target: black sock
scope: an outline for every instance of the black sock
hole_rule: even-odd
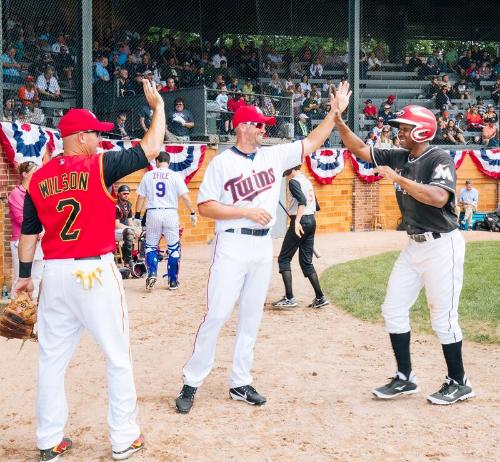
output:
[[[456,381],[461,384],[463,384],[464,376],[465,375],[462,358],[462,341],[454,343],[448,344],[443,344],[442,347],[448,370],[448,377]]]
[[[408,380],[412,369],[411,370],[410,347],[410,331],[405,333],[399,334],[395,334],[391,333],[390,336],[392,346],[395,356],[399,373],[400,372],[403,373]]]
[[[315,292],[315,295],[317,299],[318,299],[322,298],[324,294],[323,293],[321,289],[318,277],[316,272],[311,273],[313,274],[308,275],[308,278]]]
[[[284,271],[280,274],[282,274],[283,281],[285,288],[285,297],[288,299],[294,298],[293,297],[292,279],[292,275],[291,271]]]

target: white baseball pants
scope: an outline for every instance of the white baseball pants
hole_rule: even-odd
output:
[[[162,236],[163,235],[167,241],[168,245],[175,245],[179,240],[179,221],[177,209],[148,209],[146,220],[146,244],[149,246],[157,246]]]
[[[449,233],[441,234],[441,238],[421,243],[410,240],[406,248],[402,251],[393,268],[389,281],[385,300],[382,306],[382,313],[385,319],[386,329],[389,333],[404,333],[410,331],[410,322],[409,315],[410,309],[414,304],[423,286],[425,289],[432,327],[442,344],[447,344],[461,341],[463,337],[458,320],[458,308],[463,279],[463,270],[465,250],[465,242],[461,234],[457,229]]]
[[[64,379],[66,370],[84,329],[88,329],[106,357],[109,402],[108,419],[112,449],[117,452],[126,449],[141,433],[136,421],[137,403],[130,353],[128,315],[121,276],[115,264],[113,254],[105,254],[98,260],[55,259],[46,261],[43,277],[44,282],[38,309],[38,333],[40,352],[39,363],[37,407],[37,444],[40,449],[46,449],[58,444],[64,436],[64,428],[68,418],[68,408],[65,394]],[[87,272],[98,269],[102,270],[102,285],[94,278],[93,288],[84,288],[72,272],[80,270]]]
[[[239,297],[239,313],[232,367],[229,382],[231,388],[252,384],[251,367],[252,369],[254,347],[263,312],[263,308],[269,286],[272,269],[272,241],[270,236],[252,236],[222,232],[217,234],[214,246],[214,253],[209,275],[207,298],[208,311],[198,330],[192,356],[183,369],[185,385],[199,387],[212,369],[214,362],[217,339],[221,329],[232,313],[235,304]]]

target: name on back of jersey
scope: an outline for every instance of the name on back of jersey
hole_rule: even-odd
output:
[[[224,184],[224,190],[231,192],[233,203],[240,201],[251,201],[260,194],[265,191],[271,189],[276,180],[273,168],[271,168],[258,172],[252,171],[252,175],[243,178],[243,174],[230,179]]]
[[[72,171],[70,172],[46,178],[38,184],[41,194],[44,199],[51,196],[70,190],[82,190],[87,191],[89,182],[89,172],[82,172]]]

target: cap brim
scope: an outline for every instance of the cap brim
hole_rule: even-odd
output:
[[[111,122],[104,122],[98,121],[95,128],[97,132],[98,131],[105,132],[112,131],[114,127],[114,124]]]
[[[261,121],[267,125],[276,125],[276,118],[272,116],[271,117],[267,117],[263,116],[262,118],[263,120]]]

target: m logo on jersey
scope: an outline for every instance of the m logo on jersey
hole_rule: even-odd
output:
[[[442,164],[439,164],[435,169],[433,179],[441,179],[446,180],[453,181],[453,179],[451,171],[449,166],[446,166]]]
[[[259,172],[254,172],[250,177],[243,178],[243,174],[227,181],[224,185],[224,190],[230,190],[234,204],[239,201],[247,201],[251,202],[256,196],[265,191],[272,188],[272,186],[275,182],[275,177],[273,168]]]

